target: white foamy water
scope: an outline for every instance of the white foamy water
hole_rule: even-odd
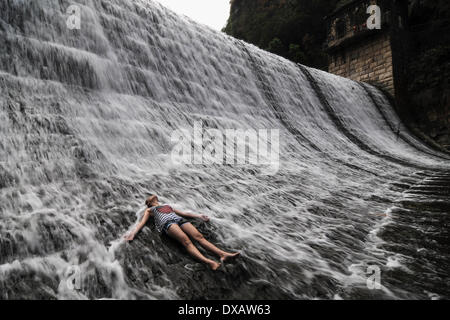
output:
[[[449,156],[430,149],[408,133],[382,93],[373,87],[298,65],[176,15],[158,4],[147,0],[77,1],[81,9],[81,30],[67,30],[65,11],[72,1],[40,0],[21,0],[0,3],[0,106],[0,297],[81,299],[176,298],[188,296],[171,274],[178,266],[175,258],[158,247],[165,241],[154,235],[155,229],[145,230],[141,239],[128,246],[121,238],[140,219],[143,201],[148,193],[156,193],[175,207],[208,214],[211,218],[211,232],[220,246],[242,251],[242,265],[249,287],[235,286],[235,293],[226,297],[258,298],[251,288],[269,288],[265,297],[334,298],[430,296],[429,292],[410,292],[395,281],[384,282],[382,291],[367,290],[365,268],[370,265],[397,269],[403,263],[393,248],[378,248],[385,242],[377,235],[384,225],[382,216],[402,194],[405,188],[420,182],[428,173],[450,169]],[[171,132],[180,129],[191,129],[196,121],[202,121],[204,127],[218,129],[280,129],[280,170],[275,176],[265,175],[263,168],[246,165],[176,165],[171,160]],[[83,289],[75,291],[67,287],[67,269],[75,266],[81,270]],[[213,277],[208,280],[220,287],[220,281]]]

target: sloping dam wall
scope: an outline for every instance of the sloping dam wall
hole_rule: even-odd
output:
[[[295,299],[412,298],[449,297],[448,187],[450,158],[429,148],[407,132],[382,93],[375,88],[296,64],[188,20],[149,0],[38,0],[1,0],[0,13],[0,299],[29,298],[85,298],[174,299],[291,298]],[[279,129],[279,171],[268,174],[266,167],[248,164],[180,164],[172,160],[173,133],[180,129],[190,130],[198,122],[206,129]],[[152,222],[129,244],[121,239],[142,215],[143,203],[148,193],[155,193],[176,208],[209,214],[211,222],[192,221],[213,242],[226,249],[243,251],[241,259],[214,273],[191,259],[179,244],[157,233]],[[67,28],[68,6],[77,5],[80,10],[80,30]],[[380,288],[367,287],[368,270],[381,270]]]

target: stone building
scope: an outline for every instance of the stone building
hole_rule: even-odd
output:
[[[404,35],[408,14],[408,0],[354,0],[352,1],[345,1],[330,15],[326,19],[328,30],[326,45],[326,49],[329,55],[329,72],[355,80],[371,83],[382,88],[394,97],[406,86],[401,83],[405,79],[402,75],[405,69],[403,56],[405,57]],[[377,5],[380,9],[379,14],[373,9],[368,11],[369,6]],[[380,20],[380,25],[374,25]]]

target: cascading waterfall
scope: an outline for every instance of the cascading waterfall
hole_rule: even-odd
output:
[[[27,298],[64,299],[259,298],[330,299],[375,298],[435,298],[450,297],[448,228],[450,157],[423,144],[404,128],[384,94],[374,87],[296,64],[188,20],[149,0],[1,0],[0,9],[0,299]],[[264,175],[264,169],[250,165],[179,165],[170,160],[173,144],[170,138],[174,130],[193,127],[200,120],[206,129],[280,129],[280,168],[276,175]],[[192,260],[174,241],[157,234],[151,223],[130,245],[121,238],[140,219],[146,194],[155,193],[173,206],[211,215],[211,223],[194,222],[209,239],[231,250],[242,250],[242,259],[215,274]],[[81,10],[80,30],[66,28],[68,6],[77,5]],[[371,265],[381,269],[381,287],[374,291],[367,287],[367,270]]]

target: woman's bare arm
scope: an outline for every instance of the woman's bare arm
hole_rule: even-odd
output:
[[[209,217],[207,215],[201,214],[196,214],[183,212],[179,210],[174,209],[174,212],[178,215],[182,217],[189,218],[193,218],[200,219],[206,222],[209,221]]]
[[[150,216],[151,216],[151,212],[150,209],[146,209],[146,210],[143,217],[138,225],[134,231],[133,231],[129,234],[125,236],[125,239],[128,241],[132,241],[136,235],[144,226],[147,222]]]

